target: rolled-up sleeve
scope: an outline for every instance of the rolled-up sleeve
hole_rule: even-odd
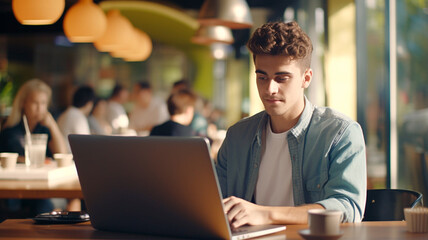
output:
[[[328,180],[325,185],[323,191],[324,195],[323,200],[316,202],[322,205],[327,209],[335,210],[339,210],[344,213],[343,222],[359,222],[363,219],[366,200],[367,183],[366,168],[366,157],[365,144],[361,128],[356,122],[352,122],[333,143],[329,154],[330,164],[328,172]]]

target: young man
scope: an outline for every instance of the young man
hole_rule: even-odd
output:
[[[224,199],[225,209],[232,227],[238,227],[242,225],[275,224],[307,224],[307,210],[315,208],[333,209],[343,211],[343,222],[360,222],[364,212],[366,196],[366,166],[365,145],[362,132],[359,124],[331,109],[312,105],[304,95],[304,90],[310,85],[312,78],[311,60],[312,44],[309,38],[295,22],[286,23],[278,22],[265,24],[254,32],[247,45],[253,55],[256,70],[258,91],[265,108],[263,112],[242,120],[230,128],[219,152],[216,167]]]

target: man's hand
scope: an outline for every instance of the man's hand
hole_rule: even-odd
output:
[[[223,200],[224,208],[226,214],[227,214],[229,222],[232,228],[237,228],[246,224],[251,225],[255,225],[270,224],[271,222],[269,218],[269,213],[268,208],[263,206],[257,205],[239,198],[233,196]]]

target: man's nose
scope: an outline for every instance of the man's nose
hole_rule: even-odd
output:
[[[279,87],[277,82],[273,80],[270,80],[268,84],[268,90],[269,94],[276,94],[278,91]]]

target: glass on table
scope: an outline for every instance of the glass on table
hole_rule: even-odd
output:
[[[35,168],[39,168],[44,166],[44,163],[46,158],[46,154],[48,135],[46,134],[31,134],[31,139],[26,139],[25,142],[25,163],[27,167]]]

